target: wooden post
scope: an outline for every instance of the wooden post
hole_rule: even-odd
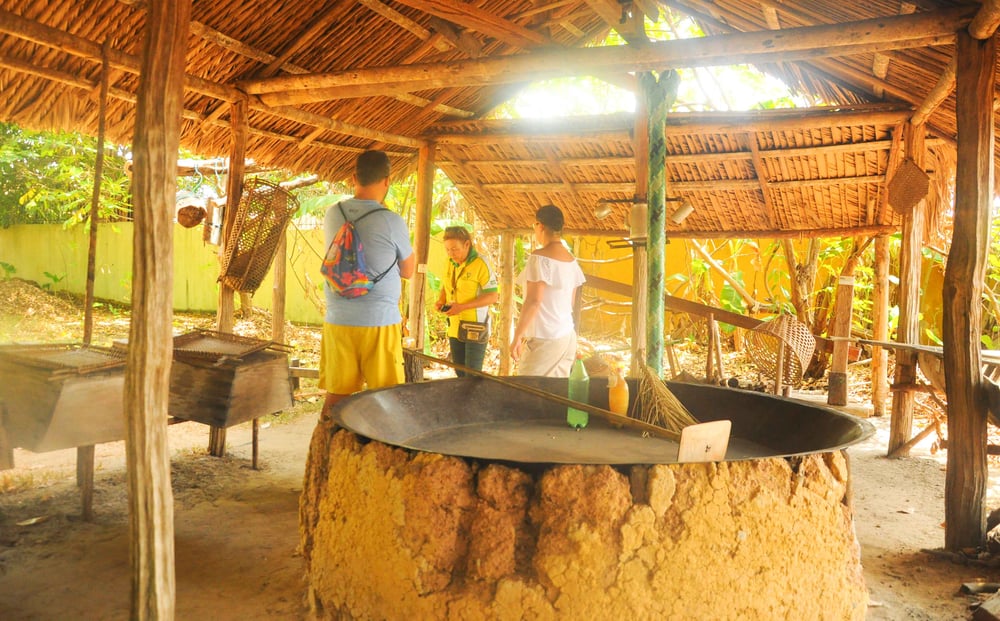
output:
[[[96,256],[101,186],[103,175],[106,117],[107,105],[110,77],[110,68],[108,60],[108,43],[106,40],[102,50],[102,69],[101,74],[97,140],[92,198],[89,220],[90,226],[85,298],[85,311],[83,335],[83,344],[88,345],[92,342],[94,292],[96,268]],[[81,519],[88,522],[93,520],[94,461],[94,445],[77,447],[77,483],[81,490]]]
[[[715,352],[717,341],[717,327],[714,315],[710,313],[707,318],[708,341],[706,355],[706,366],[705,375],[706,381],[714,383],[716,374],[715,363]]]
[[[245,168],[246,145],[248,136],[247,103],[244,98],[232,103],[230,107],[230,118],[232,137],[227,185],[225,210],[219,248],[220,257],[224,256],[234,224],[242,194]],[[234,294],[232,287],[220,284],[220,295],[217,313],[217,328],[220,332],[231,333],[233,328]]]
[[[417,267],[410,283],[410,306],[408,315],[409,335],[415,339],[415,349],[423,351],[425,332],[424,324],[425,312],[425,296],[424,287],[426,276],[433,203],[433,185],[435,170],[435,144],[429,143],[419,149],[417,171],[417,186],[414,249]]]
[[[514,247],[516,236],[512,231],[505,231],[501,233],[500,300],[500,317],[498,323],[497,337],[500,344],[500,354],[499,375],[509,375],[511,370],[510,351],[511,347],[510,343],[512,332],[512,321],[514,313]]]
[[[285,314],[287,259],[287,230],[283,229],[280,235],[275,254],[274,264],[272,294],[272,325],[271,338],[273,342],[283,343],[285,336]]]
[[[634,377],[641,377],[641,365],[645,364],[648,307],[647,284],[648,271],[647,240],[633,243],[633,278],[631,316],[631,360],[629,376]],[[634,120],[633,147],[635,158],[635,188],[633,210],[638,209],[638,205],[647,206],[649,179],[649,120],[647,103],[645,97],[637,97]],[[644,217],[648,227],[648,215],[644,216],[638,211],[634,216],[630,211],[630,235],[634,234],[631,225],[633,217]],[[672,376],[677,373],[672,362],[670,368]]]
[[[926,201],[922,200],[903,219],[902,243],[900,253],[900,271],[898,295],[899,301],[899,317],[896,342],[916,345],[919,341],[919,290],[921,278],[921,254],[924,231]],[[887,453],[902,456],[897,450],[909,440],[912,428],[914,396],[911,391],[895,391],[893,395],[891,422]],[[904,136],[906,156],[912,159],[919,167],[924,168],[925,153],[924,144],[925,131],[923,125],[917,126],[907,123],[904,127]],[[898,385],[910,385],[916,382],[917,358],[913,350],[897,349],[894,383]]]
[[[83,343],[89,345],[92,339],[94,291],[96,267],[96,255],[100,200],[101,189],[103,174],[106,115],[109,85],[110,67],[108,61],[108,43],[105,42],[102,55],[103,59],[101,75],[98,126],[93,189],[89,220],[89,244],[86,279],[85,302],[85,313],[83,331]]]
[[[220,256],[223,256],[230,241],[242,193],[245,169],[246,144],[248,135],[247,104],[246,99],[239,99],[231,105],[230,111],[233,140],[230,153],[229,174],[227,180],[227,196],[221,240],[219,248]],[[217,312],[217,331],[232,334],[234,310],[234,292],[231,287],[220,283],[220,294]],[[225,455],[226,428],[211,426],[209,434],[209,453],[213,456],[220,457]]]
[[[719,327],[719,323],[713,319],[713,336],[715,345],[714,351],[709,354],[715,356],[716,364],[716,379],[721,380],[725,378],[725,373],[723,359],[723,353],[721,332]]]
[[[775,382],[773,394],[778,395],[782,394],[784,387],[784,372],[785,360],[787,353],[787,346],[783,338],[777,337],[777,352]]]
[[[956,94],[958,145],[956,176],[956,199],[953,237],[943,284],[944,313],[943,328],[949,441],[945,490],[946,548],[953,551],[981,545],[984,539],[984,504],[988,479],[987,456],[987,402],[984,395],[979,344],[981,332],[982,295],[989,244],[990,215],[994,188],[994,111],[993,107],[996,48],[995,37],[979,42],[960,30],[957,40],[958,64]]]
[[[173,219],[176,184],[176,161],[179,143],[186,47],[191,9],[191,0],[150,3],[137,103],[134,145],[133,191],[134,213],[132,317],[124,385],[124,407],[126,415],[126,451],[129,506],[131,585],[130,618],[138,621],[174,619],[175,599],[173,504],[167,434],[170,371],[172,360]]]
[[[14,468],[13,448],[6,433],[5,423],[6,411],[4,403],[0,401],[0,471]]]
[[[833,346],[833,354],[829,376],[828,399],[828,404],[842,406],[848,404],[847,368],[849,355],[852,315],[852,310],[854,287],[854,276],[840,275],[835,296],[834,313],[830,328],[830,335],[835,338]]]
[[[648,272],[646,284],[649,310],[646,334],[646,363],[658,376],[662,374],[663,362],[663,346],[665,251],[665,225],[666,221],[665,206],[665,157],[666,153],[664,129],[667,113],[676,98],[679,77],[675,71],[663,72],[658,80],[652,73],[639,74],[639,82],[648,111],[649,160],[648,209]]]
[[[879,235],[875,241],[875,283],[873,297],[873,340],[886,342],[888,338],[889,284],[889,238],[885,235]],[[871,374],[873,410],[874,416],[885,416],[886,407],[885,402],[888,396],[887,366],[888,353],[885,348],[876,346],[872,350]]]

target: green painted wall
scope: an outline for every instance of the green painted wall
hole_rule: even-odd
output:
[[[54,290],[63,290],[82,295],[85,289],[89,236],[83,226],[66,229],[59,225],[22,225],[0,230],[0,261],[15,267],[14,276],[49,286]],[[215,312],[218,296],[218,270],[217,247],[202,242],[202,227],[188,229],[174,225],[174,310]],[[288,235],[286,318],[297,323],[320,324],[323,318],[323,303],[318,253],[324,252],[322,231],[290,228]],[[131,295],[133,223],[104,224],[99,229],[96,259],[95,296],[100,299],[128,303]],[[273,283],[270,272],[253,298],[254,307],[270,309]]]

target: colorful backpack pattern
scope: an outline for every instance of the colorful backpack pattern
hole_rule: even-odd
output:
[[[336,204],[345,222],[336,233],[327,251],[322,264],[321,271],[332,289],[341,296],[347,298],[357,298],[365,295],[395,266],[396,261],[386,270],[373,279],[368,276],[362,241],[354,224],[375,212],[389,210],[385,208],[374,209],[359,217],[353,222],[346,218],[341,203]]]

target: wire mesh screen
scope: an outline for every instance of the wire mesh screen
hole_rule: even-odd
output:
[[[807,326],[790,315],[780,315],[773,319],[762,323],[748,333],[747,345],[754,362],[763,374],[773,380],[777,380],[779,355],[783,352],[782,365],[782,383],[791,387],[799,384],[810,361],[815,347],[815,338]]]
[[[237,292],[254,293],[265,277],[274,258],[280,238],[291,216],[298,208],[298,203],[294,196],[277,185],[261,179],[252,178],[245,183],[242,197],[235,216],[232,230],[226,243],[224,262],[219,281]]]

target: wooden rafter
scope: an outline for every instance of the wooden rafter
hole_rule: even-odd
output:
[[[517,47],[524,48],[552,44],[545,37],[529,29],[499,17],[472,4],[445,0],[395,0],[399,3],[478,32]]]
[[[730,113],[704,113],[678,114],[669,116],[664,131],[667,136],[718,133],[741,133],[757,131],[764,126],[770,131],[801,130],[839,126],[863,125],[892,126],[909,118],[911,111],[904,107],[880,104],[875,106],[858,106],[853,109],[842,107],[828,110],[790,111],[786,113],[771,111],[754,111]],[[601,134],[629,137],[634,121],[631,114],[612,114],[568,119],[532,120],[478,123],[479,130],[476,134],[454,130],[463,124],[443,123],[431,134],[438,144],[476,144],[549,141],[565,136],[595,136]]]
[[[101,46],[89,40],[27,19],[7,11],[0,10],[0,32],[50,47],[54,47],[64,52],[95,62],[101,62]],[[375,141],[417,148],[423,143],[417,139],[354,125],[291,107],[272,108],[251,97],[249,101],[251,109],[280,118],[327,129],[339,133],[366,138]],[[232,87],[187,74],[185,78],[185,88],[203,95],[230,103],[242,98],[244,94]],[[139,58],[113,48],[109,52],[109,59],[112,66],[132,74],[139,74]],[[115,88],[110,95],[117,97]]]
[[[447,21],[432,15],[429,18],[429,23],[436,36],[447,40],[451,45],[471,58],[478,58],[485,54],[483,44],[474,36],[468,32]]]
[[[241,87],[249,93],[261,95],[263,102],[273,105],[304,103],[340,98],[372,95],[378,92],[410,91],[459,86],[481,86],[606,71],[641,71],[688,67],[746,63],[781,62],[836,55],[864,53],[954,42],[954,32],[970,23],[973,13],[968,6],[939,11],[861,21],[834,25],[787,29],[779,32],[744,32],[727,35],[647,43],[642,46],[615,46],[539,52],[504,57],[391,67],[379,67],[319,74],[282,76],[241,82]]]
[[[489,193],[478,180],[478,175],[468,167],[463,159],[452,149],[446,146],[442,146],[438,145],[438,152],[447,156],[448,160],[460,170],[466,177],[469,181],[465,185],[472,188],[482,196],[488,196]]]
[[[571,183],[567,180],[567,176],[559,159],[550,145],[543,145],[542,149],[546,156],[546,167],[558,177],[562,179],[563,191],[568,193],[574,198],[574,202],[579,205],[585,204],[576,190],[576,185]]]
[[[295,53],[314,42],[316,38],[326,30],[330,24],[337,20],[346,8],[346,3],[334,3],[320,15],[308,20],[306,28],[300,33],[287,42],[280,53],[276,54],[276,58],[264,68],[257,73],[257,77],[268,77],[276,74],[282,67]]]
[[[752,192],[760,189],[757,179],[722,179],[720,180],[671,182],[670,190],[678,193],[705,192],[745,191]],[[827,178],[772,181],[769,185],[777,191],[814,187],[875,184],[882,184],[885,179],[885,175],[862,175]],[[517,182],[503,183],[477,183],[476,188],[489,192],[559,193],[568,190],[563,183],[540,182],[536,183]],[[576,192],[614,193],[633,193],[634,181],[624,182],[593,182],[572,184]],[[460,187],[470,184],[456,183]]]
[[[766,168],[757,142],[756,137],[752,132],[745,134],[745,140],[751,150],[752,162],[758,184],[762,193],[764,212],[764,218],[769,228],[775,228],[777,225],[777,219],[773,206],[766,172]]]
[[[418,23],[392,8],[388,6],[379,0],[355,0],[360,4],[409,32],[418,38],[424,41],[428,41],[432,39],[433,33]],[[445,51],[450,49],[453,45],[447,37],[435,38],[431,44],[439,51]]]

